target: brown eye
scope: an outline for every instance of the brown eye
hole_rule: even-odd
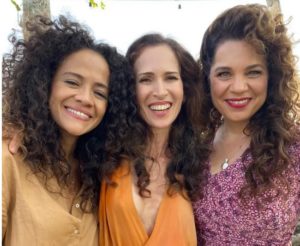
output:
[[[248,72],[247,75],[252,78],[255,78],[261,75],[262,73],[262,71],[260,70],[252,70]]]
[[[219,72],[215,75],[222,80],[225,80],[230,78],[231,76],[230,72],[226,71],[221,71],[223,72]]]
[[[169,76],[168,75],[167,80],[178,80],[178,77],[174,76]]]
[[[107,100],[108,99],[106,94],[102,92],[98,91],[95,92],[96,97]]]
[[[140,83],[146,83],[151,81],[150,78],[142,78],[137,81]]]
[[[78,82],[73,80],[65,80],[64,82],[69,85],[76,86],[78,85]]]

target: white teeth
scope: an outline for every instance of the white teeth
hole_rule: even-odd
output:
[[[167,103],[169,104],[157,105],[151,105],[150,108],[151,110],[160,111],[165,110],[171,107],[171,104]]]
[[[84,119],[88,119],[89,117],[89,116],[83,113],[70,108],[67,108],[67,110],[73,114],[74,114]]]
[[[240,105],[244,104],[248,102],[248,99],[243,99],[245,100],[238,100],[240,101],[232,100],[228,100],[233,104]]]

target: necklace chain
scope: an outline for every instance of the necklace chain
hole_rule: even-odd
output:
[[[229,164],[229,160],[231,160],[234,156],[235,155],[231,156],[232,153],[235,153],[239,151],[244,147],[247,142],[246,140],[242,142],[243,143],[239,146],[240,147],[232,152],[230,152],[230,155],[227,155],[224,160],[221,164],[221,169],[224,170],[228,168]]]

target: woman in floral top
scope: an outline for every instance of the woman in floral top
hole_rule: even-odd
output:
[[[193,204],[194,208],[198,233],[198,244],[214,245],[273,245],[291,245],[291,238],[300,214],[300,148],[299,125],[299,104],[295,65],[295,58],[292,53],[292,43],[288,36],[286,27],[282,21],[282,16],[272,16],[266,6],[254,4],[236,6],[224,12],[210,25],[205,34],[202,45],[199,62],[202,68],[203,83],[202,85],[207,97],[202,108],[202,115],[210,115],[207,125],[207,131],[203,135],[212,148],[208,162],[210,167],[207,184],[204,189],[204,197]]]

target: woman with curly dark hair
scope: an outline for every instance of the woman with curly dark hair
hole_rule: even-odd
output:
[[[201,159],[206,159],[205,152],[200,149],[199,112],[198,108],[201,102],[201,95],[199,89],[199,67],[191,55],[173,39],[165,38],[158,34],[147,34],[136,40],[129,48],[126,55],[133,70],[135,78],[128,88],[130,94],[127,100],[127,109],[129,129],[124,133],[120,147],[116,149],[115,145],[107,146],[110,151],[110,160],[103,165],[100,173],[106,173],[106,181],[102,183],[99,214],[100,226],[100,245],[130,245],[134,246],[147,245],[196,245],[196,234],[193,213],[190,201],[201,196],[201,187],[205,181],[204,174],[205,167],[200,165]]]
[[[14,46],[13,54],[6,54],[3,59],[3,123],[6,128],[20,130],[22,137],[22,145],[19,152],[13,155],[8,151],[8,144],[4,139],[2,154],[3,169],[2,174],[3,187],[2,198],[2,245],[98,245],[98,225],[97,212],[100,185],[99,178],[93,166],[85,165],[94,159],[92,151],[97,143],[97,159],[103,153],[108,121],[113,124],[115,118],[122,115],[114,115],[114,110],[124,99],[129,69],[125,57],[117,53],[116,49],[104,43],[97,43],[83,26],[62,16],[53,21],[40,17],[27,26],[32,33],[29,41],[23,41],[14,35],[10,38]]]
[[[199,62],[202,69],[202,88],[206,94],[201,114],[209,117],[207,121],[207,131],[202,134],[208,144],[212,144],[212,149],[209,159],[210,173],[207,184],[204,189],[204,197],[193,204],[194,208],[199,238],[199,245],[203,240],[209,245],[290,245],[293,232],[300,214],[300,149],[299,126],[299,96],[297,92],[297,85],[295,65],[295,58],[292,53],[292,43],[288,36],[286,27],[282,21],[282,16],[272,16],[266,6],[254,4],[237,6],[227,10],[218,17],[209,27],[205,33],[201,49]]]

